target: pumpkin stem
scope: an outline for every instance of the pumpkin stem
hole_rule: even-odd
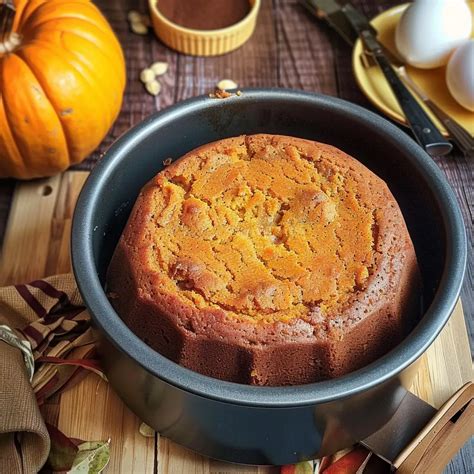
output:
[[[21,37],[16,33],[12,31],[13,22],[15,14],[15,10],[13,5],[10,0],[5,0],[7,1],[0,4],[0,54],[11,52],[21,43]]]

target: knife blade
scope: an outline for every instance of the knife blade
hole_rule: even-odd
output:
[[[452,149],[452,144],[443,137],[441,133],[398,76],[392,67],[385,50],[376,37],[377,33],[367,18],[350,4],[341,5],[335,0],[302,0],[306,7],[315,9],[312,13],[319,12],[319,16],[323,18],[351,44],[355,41],[351,39],[360,37],[366,49],[381,69],[417,140],[427,153],[433,156],[440,156],[449,153]],[[352,27],[353,33],[348,33],[347,26]]]

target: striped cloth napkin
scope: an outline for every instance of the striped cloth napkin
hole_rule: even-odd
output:
[[[41,413],[41,407],[47,398],[64,390],[78,382],[87,373],[84,369],[100,372],[97,361],[93,359],[94,343],[89,316],[84,307],[72,274],[65,274],[25,284],[0,288],[0,472],[12,474],[21,473],[37,473],[47,460],[51,445],[50,433]],[[63,467],[67,468],[71,466],[51,466],[54,470]]]
[[[72,275],[66,274],[0,289],[0,473],[17,474],[37,473],[46,464],[47,472],[96,473],[106,467],[109,457],[109,441],[93,442],[69,438],[55,427],[46,423],[42,415],[42,409],[46,400],[53,395],[57,395],[77,384],[90,370],[105,378],[95,357],[95,342],[88,315]],[[376,463],[373,467],[374,456],[363,447],[355,447],[325,458],[281,467],[281,474],[354,474],[387,472]],[[153,429],[146,432],[139,431],[145,436],[154,436]],[[84,463],[86,458],[91,460],[90,469]]]

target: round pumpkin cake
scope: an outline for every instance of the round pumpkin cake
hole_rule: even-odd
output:
[[[224,139],[193,150],[158,174],[141,191],[108,269],[107,290],[112,304],[126,324],[151,347],[173,361],[202,374],[239,383],[272,386],[309,383],[342,375],[372,362],[399,343],[416,320],[419,306],[419,274],[415,252],[400,209],[385,183],[355,159],[329,145],[291,137],[261,134]]]

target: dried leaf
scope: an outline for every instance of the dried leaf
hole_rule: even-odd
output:
[[[78,366],[91,371],[95,373],[105,380],[108,381],[97,359],[65,359],[56,357],[46,356],[42,356],[37,359],[37,362],[46,363],[56,364],[61,365]]]
[[[320,459],[318,468],[317,473],[323,473],[323,471],[329,467],[335,460],[334,456],[332,455],[328,455],[330,456],[325,456]]]
[[[45,363],[40,365],[39,369],[35,373],[32,385],[39,405],[41,405],[46,399],[55,394],[58,394],[72,387],[86,376],[89,371],[77,366],[71,365],[57,365]],[[88,341],[86,332],[77,338],[73,344],[77,342],[81,345],[75,347],[69,352],[68,356],[72,356],[71,359],[90,359],[95,351],[94,345],[89,343],[83,345],[82,342]]]
[[[313,473],[313,469],[312,464],[311,462],[303,462],[296,464],[296,474],[311,474]]]
[[[48,466],[54,471],[66,471],[72,466],[78,452],[78,448],[71,439],[70,439],[62,432],[52,425],[45,423],[51,440],[51,446],[48,461]]]
[[[103,442],[84,442],[78,446],[78,451],[71,468],[68,472],[70,474],[98,474],[102,472],[108,464],[110,457],[110,440]]]
[[[360,468],[366,460],[370,453],[366,448],[358,447],[343,456],[321,472],[321,474],[356,474]]]
[[[312,474],[313,472],[312,462],[305,461],[297,464],[292,465],[288,465],[281,467],[281,471],[280,469],[281,474]]]

